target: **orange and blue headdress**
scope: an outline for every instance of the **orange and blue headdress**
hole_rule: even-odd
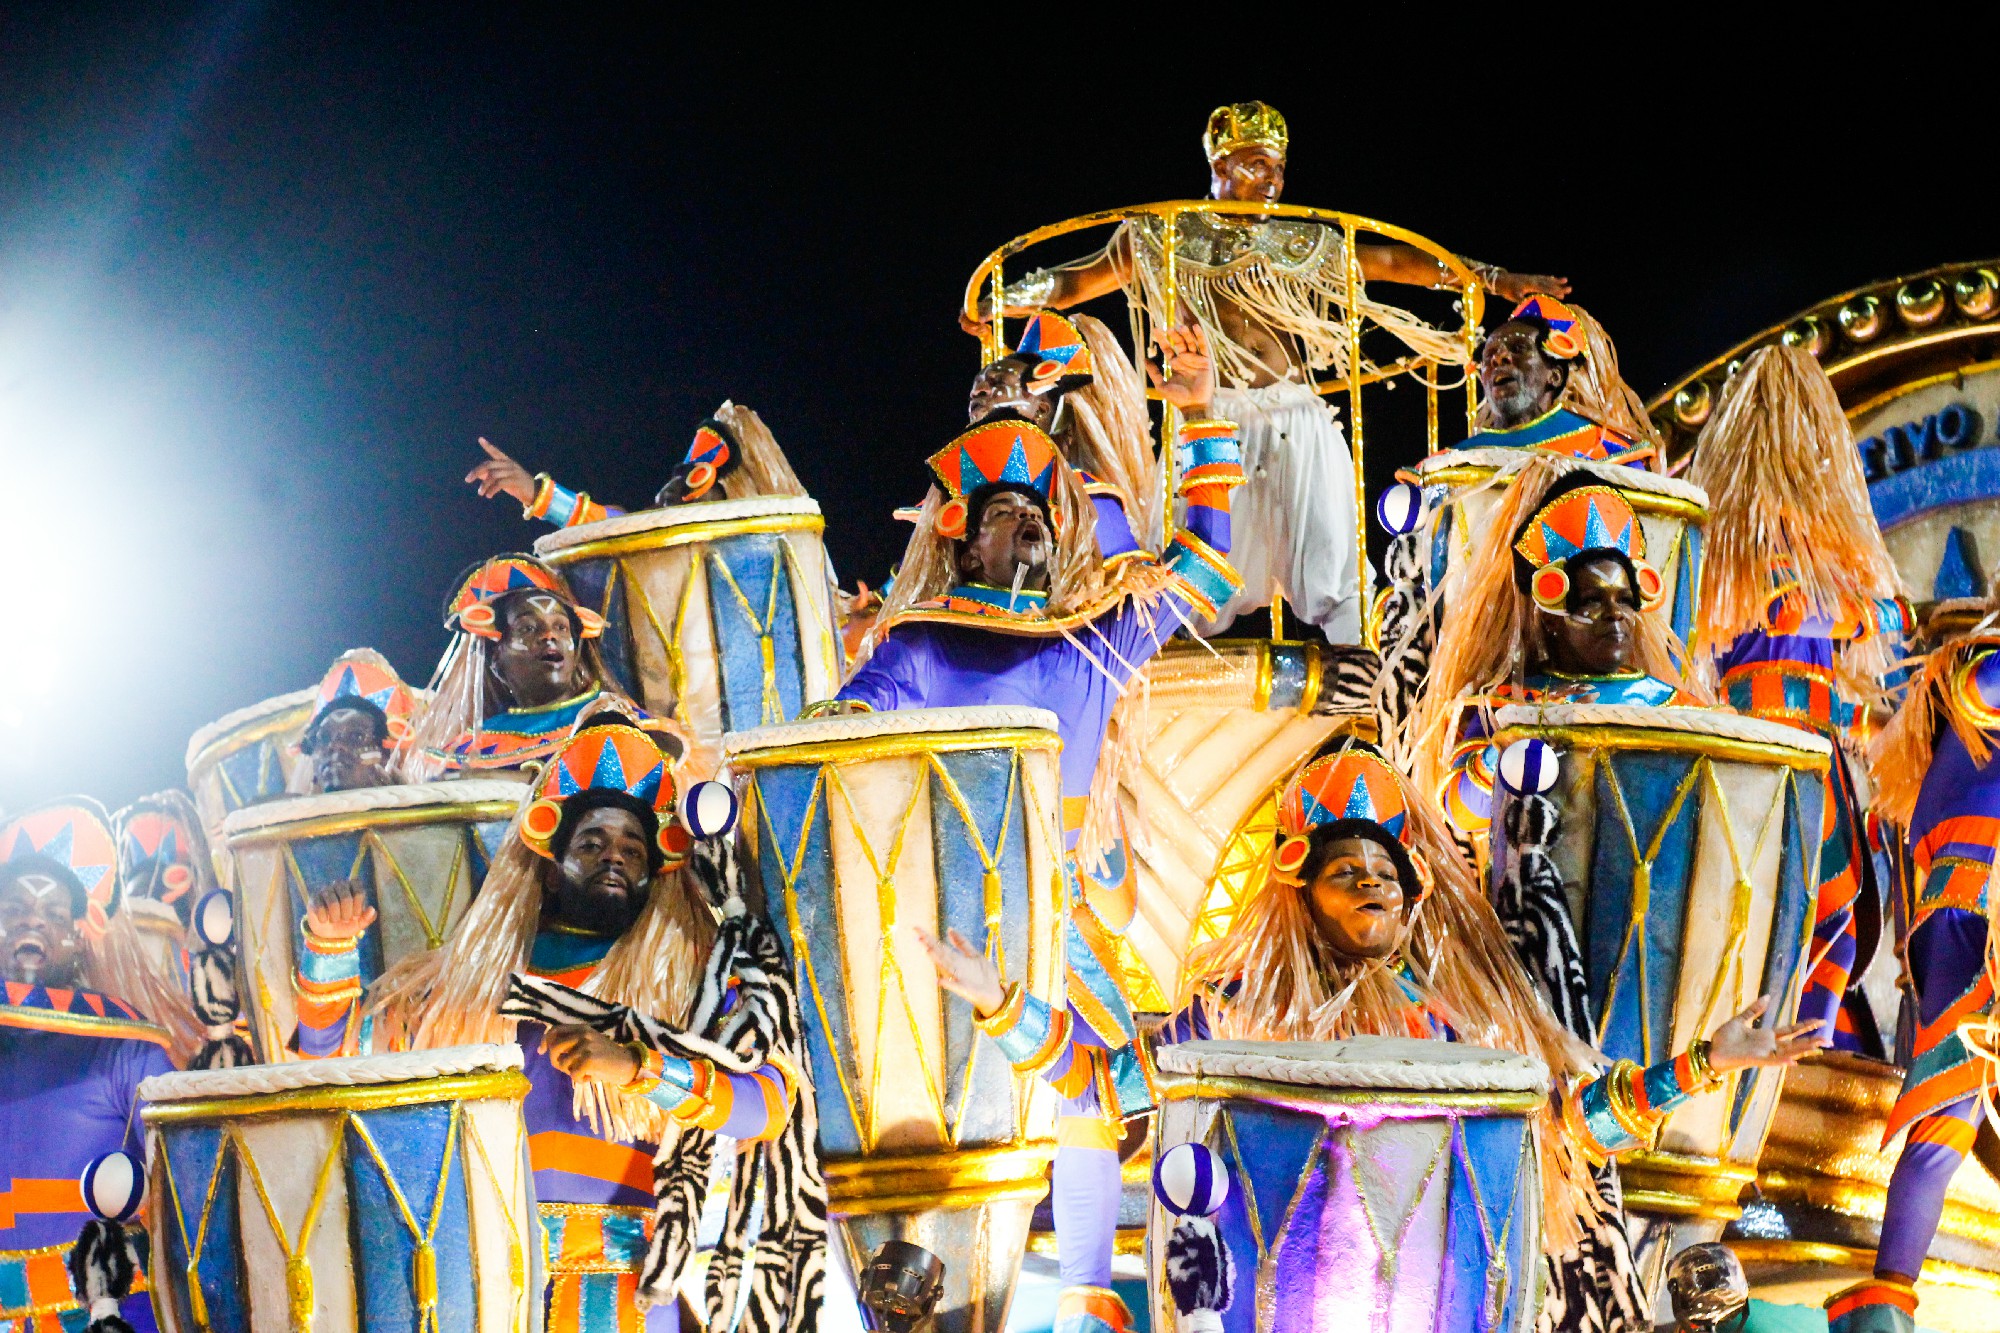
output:
[[[1350,742],[1334,753],[1311,760],[1288,781],[1277,804],[1279,842],[1271,863],[1273,877],[1288,884],[1301,885],[1314,834],[1322,831],[1325,841],[1358,836],[1368,838],[1388,851],[1402,875],[1406,901],[1413,902],[1428,890],[1429,880],[1412,848],[1414,829],[1399,775],[1382,755],[1361,743]]]
[[[144,797],[119,812],[115,818],[118,864],[123,893],[129,897],[149,897],[172,907],[185,921],[211,874],[210,853],[194,807],[182,792],[172,791]]]
[[[387,746],[399,745],[410,737],[417,697],[382,656],[371,649],[353,649],[341,655],[323,677],[318,688],[312,720],[308,725],[302,747],[309,754],[318,722],[334,707],[344,704],[365,704],[383,715]]]
[[[579,623],[581,638],[594,638],[601,634],[605,625],[600,615],[580,603],[561,573],[532,556],[518,553],[493,557],[472,567],[461,577],[445,607],[444,621],[446,629],[492,640],[500,638],[495,603],[512,593],[534,591],[549,594],[568,607]]]
[[[677,789],[669,758],[645,731],[622,724],[590,726],[578,732],[549,760],[522,811],[519,828],[523,844],[539,855],[554,860],[561,854],[556,842],[566,816],[573,818],[585,810],[609,806],[623,808],[638,816],[655,848],[654,870],[679,866],[692,845],[690,836],[675,819]]]
[[[1053,311],[1041,311],[1030,317],[1013,356],[1029,364],[1027,387],[1031,393],[1043,394],[1057,387],[1067,391],[1089,383],[1095,372],[1093,354],[1077,326],[1067,317]]]
[[[117,846],[104,810],[88,798],[75,797],[51,803],[25,813],[0,827],[0,884],[30,870],[52,872],[69,886],[75,919],[87,941],[100,940],[120,902],[117,868]]]
[[[969,504],[981,490],[996,487],[1015,488],[1036,496],[1053,519],[1055,508],[1051,498],[1060,456],[1052,437],[1029,422],[1004,418],[975,425],[926,461],[934,477],[950,498],[937,515],[935,525],[940,535],[956,540],[965,536]]]
[[[1537,320],[1547,329],[1541,340],[1541,347],[1550,356],[1566,361],[1585,356],[1587,350],[1577,314],[1564,303],[1552,297],[1538,294],[1529,296],[1518,304],[1509,316],[1510,320]]]
[[[1570,587],[1568,568],[1573,561],[1588,554],[1612,553],[1627,566],[1643,611],[1659,606],[1665,595],[1664,579],[1646,559],[1645,535],[1633,507],[1620,490],[1579,473],[1567,487],[1560,482],[1516,534],[1514,542],[1516,582],[1544,609],[1555,613],[1565,608]]]
[[[727,425],[715,418],[705,418],[699,424],[682,466],[686,469],[684,502],[691,502],[704,498],[722,477],[729,474],[741,461],[741,448],[734,434]]]

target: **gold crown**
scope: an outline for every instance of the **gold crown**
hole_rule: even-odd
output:
[[[1287,151],[1288,133],[1284,116],[1261,100],[1220,106],[1209,117],[1203,141],[1208,160],[1212,162],[1239,148],[1253,145],[1270,149],[1282,157]]]

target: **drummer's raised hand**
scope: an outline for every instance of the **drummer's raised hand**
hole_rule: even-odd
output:
[[[569,1024],[547,1029],[539,1048],[549,1056],[551,1064],[574,1080],[590,1080],[615,1087],[621,1087],[632,1081],[639,1071],[639,1062],[632,1049],[585,1025]]]
[[[981,1017],[997,1012],[1005,1002],[1006,992],[998,966],[956,929],[950,930],[948,943],[922,927],[910,924],[901,927],[921,945],[931,958],[937,971],[939,983],[944,989],[969,1001]]]
[[[359,937],[377,918],[377,913],[359,884],[352,879],[332,882],[315,895],[306,912],[306,927],[313,935],[325,941],[350,941]]]
[[[525,507],[535,502],[536,484],[533,476],[518,462],[481,437],[477,442],[488,456],[488,460],[477,465],[467,475],[464,481],[477,486],[481,498],[488,499],[503,493],[517,500]]]
[[[1793,1064],[1808,1053],[1831,1046],[1831,1035],[1822,1032],[1824,1025],[1818,1021],[1796,1023],[1782,1027],[1760,1026],[1758,1021],[1770,1007],[1773,997],[1763,996],[1718,1029],[1710,1039],[1708,1062],[1717,1073],[1753,1066],[1775,1067]]]
[[[1172,329],[1155,329],[1154,337],[1167,372],[1165,376],[1150,360],[1142,361],[1149,378],[1164,400],[1186,415],[1201,415],[1208,411],[1215,384],[1213,365],[1206,331],[1200,324],[1191,322]]]

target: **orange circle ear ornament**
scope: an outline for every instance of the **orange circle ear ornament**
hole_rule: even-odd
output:
[[[1546,611],[1559,612],[1564,609],[1570,585],[1564,564],[1559,561],[1536,571],[1530,583],[1531,594],[1536,604]]]
[[[962,539],[965,534],[967,518],[967,508],[963,499],[954,499],[943,506],[937,513],[934,520],[934,528],[939,535],[952,540]]]
[[[1300,873],[1309,853],[1310,845],[1307,837],[1293,835],[1285,838],[1279,845],[1273,857],[1272,876],[1281,882],[1294,886],[1302,885]]]
[[[676,821],[662,820],[656,840],[665,857],[666,868],[675,868],[685,861],[692,846],[692,836]]]
[[[102,904],[93,901],[88,904],[81,932],[90,942],[95,943],[103,939],[109,927],[110,918]]]
[[[400,743],[407,740],[412,735],[412,728],[409,722],[403,718],[391,718],[388,723],[388,735],[392,743]]]
[[[584,606],[578,605],[572,608],[581,626],[581,637],[588,639],[600,637],[605,630],[606,622],[600,614]]]
[[[1643,559],[1635,559],[1633,562],[1640,602],[1641,610],[1651,610],[1659,606],[1665,599],[1665,586],[1663,577],[1655,567]]]
[[[686,480],[686,498],[690,501],[698,500],[707,494],[714,485],[718,476],[716,465],[705,461],[694,464],[689,470]]]
[[[561,815],[560,806],[554,801],[544,798],[535,801],[529,805],[522,817],[521,827],[523,840],[533,849],[545,855],[549,852],[550,842],[560,823]]]
[[[493,607],[485,602],[476,602],[465,607],[458,615],[459,624],[469,633],[486,638],[497,638],[496,617]]]
[[[1543,347],[1551,355],[1564,360],[1574,359],[1582,355],[1584,350],[1582,343],[1571,330],[1551,330],[1543,340]]]

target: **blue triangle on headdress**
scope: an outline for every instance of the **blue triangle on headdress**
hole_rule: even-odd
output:
[[[1351,787],[1341,818],[1375,821],[1375,810],[1372,795],[1365,780],[1356,780]]]
[[[1550,561],[1566,560],[1576,555],[1581,548],[1567,538],[1549,522],[1543,521],[1540,525],[1542,529],[1547,556]]]
[[[362,695],[355,670],[350,664],[342,667],[332,697],[337,698]]]
[[[576,780],[568,764],[560,761],[557,765],[557,789],[559,794],[564,797],[572,796],[582,790],[582,786]]]
[[[1583,549],[1616,549],[1617,545],[1599,507],[1599,501],[1593,497],[1587,504]]]
[[[607,741],[601,749],[597,764],[590,780],[590,786],[596,789],[629,791],[621,759],[616,745]]]
[[[631,794],[650,804],[654,802],[664,770],[664,764],[656,763],[648,771],[631,789]]]
[[[506,590],[510,591],[537,586],[534,580],[526,569],[517,565],[510,564],[507,568],[507,581]]]
[[[1005,464],[999,476],[993,479],[998,482],[1007,482],[1033,486],[1036,480],[1031,476],[1022,437],[1017,433]]]
[[[70,865],[73,854],[74,833],[73,825],[66,821],[60,825],[56,834],[45,844],[35,850],[49,859],[66,866]]]

